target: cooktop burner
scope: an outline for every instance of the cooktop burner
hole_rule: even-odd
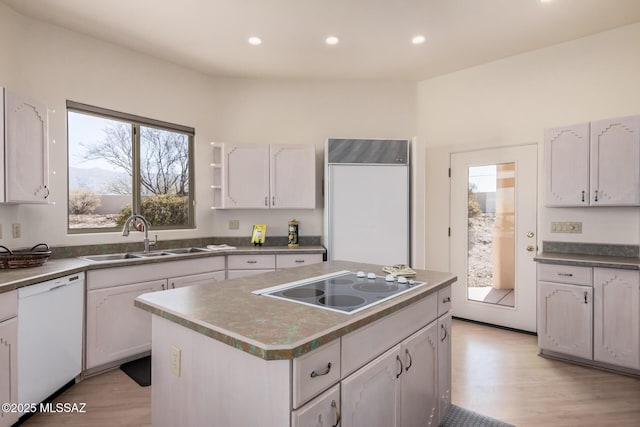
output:
[[[341,271],[334,273],[254,291],[254,294],[268,296],[349,314],[355,313],[399,295],[426,283],[410,280],[399,282],[396,278],[392,281],[380,276],[370,273],[366,275],[362,272]]]

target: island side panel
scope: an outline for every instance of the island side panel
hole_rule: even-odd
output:
[[[218,425],[223,426],[265,426],[280,427],[289,425],[291,405],[290,384],[291,369],[289,360],[264,360],[232,347],[158,316],[153,316],[152,333],[152,421],[153,427]],[[180,375],[176,376],[172,369],[172,355],[176,349],[180,350]]]

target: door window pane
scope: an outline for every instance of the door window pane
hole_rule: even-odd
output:
[[[514,307],[515,265],[515,163],[468,167],[468,231],[467,296],[469,300]]]

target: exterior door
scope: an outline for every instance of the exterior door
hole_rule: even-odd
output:
[[[452,287],[452,315],[459,317],[529,331],[536,332],[536,270],[533,258],[536,253],[537,167],[537,144],[524,145],[456,153],[451,154],[451,238],[450,269],[458,276],[458,284]]]

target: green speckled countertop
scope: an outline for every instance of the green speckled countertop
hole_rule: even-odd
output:
[[[92,262],[77,258],[68,258],[50,259],[41,266],[28,268],[6,269],[0,269],[0,293],[7,292],[22,287],[61,277],[69,274],[96,269],[175,261],[187,259],[229,255],[264,254],[325,254],[325,247],[319,246],[302,246],[295,248],[276,246],[252,247],[254,246],[240,247],[230,250],[216,250],[205,252],[198,252],[159,257],[141,258],[103,262]]]
[[[409,305],[454,282],[456,277],[449,273],[419,270],[416,279],[428,283],[411,291],[369,308],[350,315],[259,295],[253,295],[252,291],[343,270],[373,272],[384,276],[380,266],[340,261],[330,261],[322,263],[225,281],[214,286],[205,284],[142,295],[136,299],[135,305],[154,314],[266,360],[292,359]]]

